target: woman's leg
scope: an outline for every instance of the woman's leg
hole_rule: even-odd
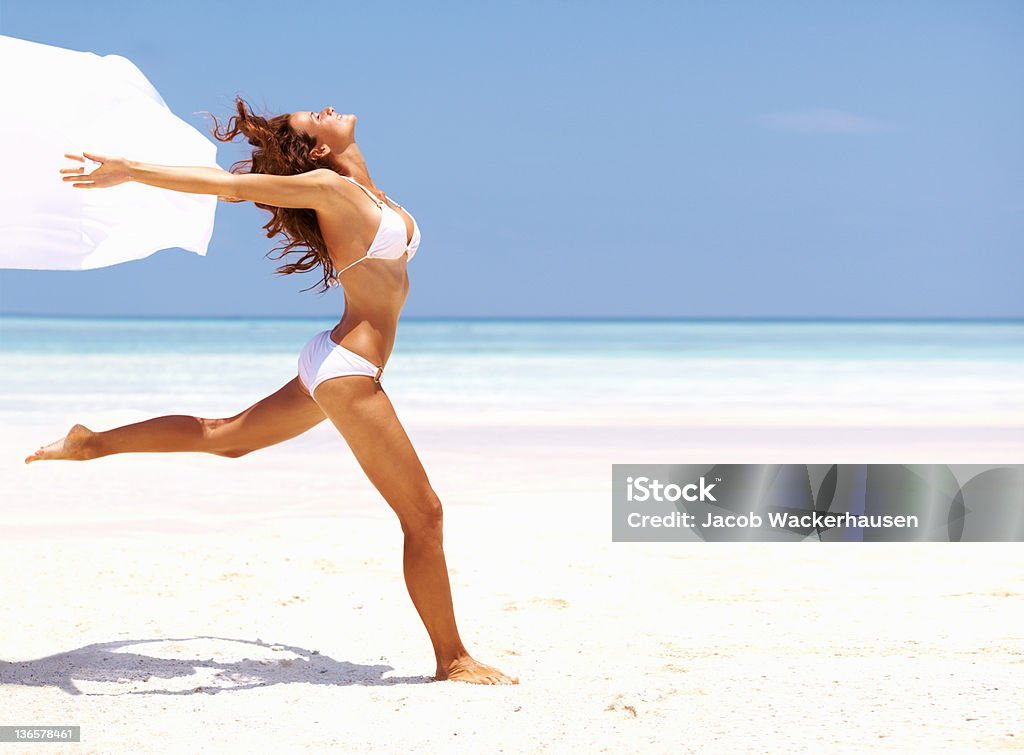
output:
[[[273,393],[232,418],[210,419],[185,415],[163,416],[101,432],[94,432],[81,425],[75,425],[64,438],[41,448],[25,459],[26,463],[39,460],[86,460],[119,453],[162,452],[203,452],[233,458],[292,438],[307,431],[325,419],[324,413],[306,392],[297,377]]]
[[[519,680],[472,659],[461,641],[456,624],[442,540],[442,505],[431,486],[421,463],[385,392],[370,377],[348,376],[326,380],[316,390],[316,401],[342,435],[371,482],[397,514],[404,534],[404,574],[409,594],[429,634],[436,657],[436,678],[487,684],[510,684]]]

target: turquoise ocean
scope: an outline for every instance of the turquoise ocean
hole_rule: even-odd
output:
[[[402,417],[440,425],[631,426],[809,424],[1024,427],[1024,321],[927,321],[531,320],[415,319],[401,321],[395,348],[384,374],[384,384]],[[0,418],[9,424],[60,423],[100,414],[127,419],[150,413],[186,413],[228,417],[294,378],[299,350],[314,333],[333,326],[336,320],[307,318],[117,318],[4,316],[0,318]]]

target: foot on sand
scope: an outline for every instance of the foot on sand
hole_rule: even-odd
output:
[[[520,683],[518,677],[511,677],[496,669],[479,662],[468,656],[464,656],[453,661],[444,669],[439,668],[434,679],[439,681],[448,680],[479,684],[507,685]]]
[[[81,424],[76,424],[69,431],[65,437],[40,448],[24,460],[26,464],[40,460],[84,460],[92,458],[90,451],[91,440],[97,435]]]

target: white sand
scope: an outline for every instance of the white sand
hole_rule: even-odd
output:
[[[1021,428],[707,428],[632,430],[565,428],[448,428],[419,424],[413,416],[406,424],[446,509],[446,547],[462,636],[476,657],[522,677],[516,688],[429,682],[434,656],[401,580],[401,541],[398,523],[326,424],[294,442],[236,460],[194,455],[112,457],[92,462],[20,465],[23,454],[62,428],[9,426],[0,435],[5,525],[0,588],[0,725],[81,725],[81,745],[0,746],[3,752],[368,752],[824,752],[842,750],[964,752],[1024,749],[1024,571],[1021,544],[617,544],[610,542],[610,464],[626,462],[1012,462],[1024,459]]]

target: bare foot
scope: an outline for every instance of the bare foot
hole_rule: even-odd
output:
[[[448,680],[479,684],[509,685],[519,683],[518,677],[511,677],[496,669],[479,662],[468,656],[464,656],[453,661],[444,669],[438,669],[435,679],[439,681]]]
[[[85,460],[91,458],[90,449],[90,442],[96,434],[81,424],[76,424],[69,431],[65,437],[40,448],[24,460],[26,464],[39,460]]]

